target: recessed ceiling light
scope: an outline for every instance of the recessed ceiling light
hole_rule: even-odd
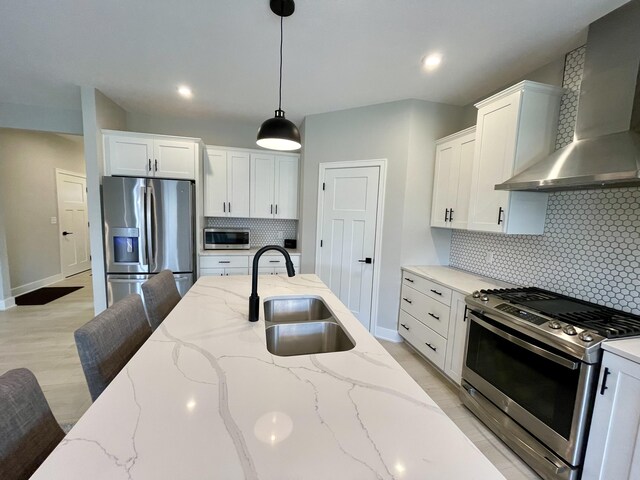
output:
[[[424,57],[422,63],[424,69],[428,71],[434,70],[441,64],[442,60],[442,55],[438,53],[433,53]]]
[[[182,97],[187,98],[191,98],[193,94],[191,90],[188,86],[182,85],[178,87],[178,92]]]

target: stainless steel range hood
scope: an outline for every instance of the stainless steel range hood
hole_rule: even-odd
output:
[[[584,73],[580,92],[574,142],[520,172],[505,182],[495,186],[497,190],[549,191],[596,188],[618,187],[640,185],[640,0],[633,0],[590,25],[588,33]]]

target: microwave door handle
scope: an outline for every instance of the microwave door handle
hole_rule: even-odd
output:
[[[527,350],[572,370],[578,369],[578,362],[573,362],[561,356],[555,354],[521,339],[520,338],[505,332],[489,324],[481,319],[473,313],[470,313],[472,320],[493,333]]]

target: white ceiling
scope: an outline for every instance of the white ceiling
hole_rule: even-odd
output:
[[[277,105],[279,18],[271,13],[267,0],[55,0],[0,1],[0,102],[18,103],[79,109],[79,85],[95,86],[128,111],[183,116],[235,117],[260,121],[272,115]],[[289,118],[298,123],[305,115],[408,98],[464,105],[555,59],[583,41],[586,25],[627,1],[621,0],[297,0],[295,15],[284,20],[284,62],[283,107]],[[440,70],[427,75],[420,68],[420,57],[433,50],[445,55]],[[195,94],[189,102],[175,95],[178,83],[190,84]]]

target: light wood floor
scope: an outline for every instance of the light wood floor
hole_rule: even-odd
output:
[[[37,306],[17,306],[5,311],[0,311],[0,374],[14,368],[24,367],[29,369],[34,373],[42,388],[56,418],[60,424],[75,423],[91,404],[89,393],[79,360],[73,336],[75,330],[94,317],[93,294],[90,271],[69,278],[51,286],[84,286],[78,290],[45,305]]]
[[[81,286],[85,287],[46,305],[40,306],[18,306],[6,311],[0,311],[0,374],[12,368],[25,367],[33,371],[41,385],[56,418],[61,423],[75,423],[91,404],[89,393],[76,350],[73,333],[79,327],[93,318],[93,298],[90,271],[59,282],[56,286]],[[386,349],[502,473],[508,480],[539,479],[537,475],[512,452],[463,406],[453,385],[449,382],[432,366],[405,344],[380,341]]]

